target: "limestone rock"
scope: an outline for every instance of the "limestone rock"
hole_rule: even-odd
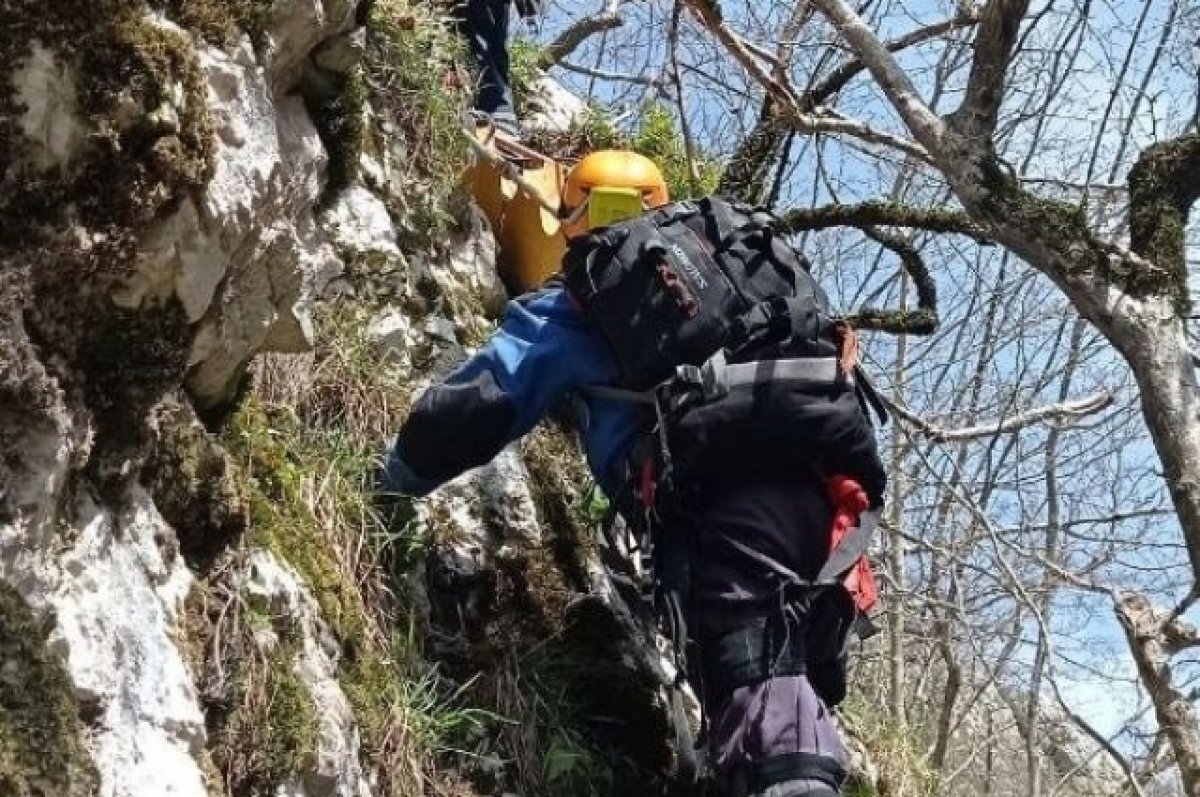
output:
[[[40,169],[68,164],[85,143],[89,128],[80,118],[77,106],[77,80],[73,66],[56,60],[53,53],[36,40],[30,43],[30,53],[25,62],[17,67],[11,78],[18,100],[26,109],[19,121],[26,140],[31,147],[31,162]]]
[[[496,242],[486,219],[478,208],[471,206],[463,230],[451,238],[448,255],[445,259],[429,264],[431,274],[451,302],[460,306],[466,306],[492,317],[499,315],[507,301],[507,293],[496,267]]]
[[[353,28],[358,5],[358,0],[278,0],[272,8],[265,59],[266,73],[269,85],[276,91],[287,91],[294,87],[303,70],[304,63],[321,43]]]
[[[569,91],[547,74],[540,72],[533,82],[528,102],[530,109],[522,121],[523,125],[533,130],[563,133],[582,123],[586,118],[588,110],[585,102],[578,96]]]
[[[366,27],[361,27],[348,33],[331,38],[320,45],[313,54],[313,61],[320,68],[331,72],[342,73],[348,72],[359,63],[365,51],[367,35]]]
[[[360,740],[352,709],[337,679],[339,645],[320,616],[318,605],[295,572],[269,552],[258,550],[251,554],[243,586],[247,593],[265,600],[273,611],[295,623],[302,640],[299,653],[293,663],[294,670],[306,686],[315,705],[320,725],[315,760],[311,770],[301,773],[297,780],[285,785],[278,793],[300,797],[370,797],[370,786],[359,760]]]
[[[326,154],[299,97],[273,94],[247,41],[229,54],[211,47],[202,52],[201,61],[209,80],[209,95],[217,136],[214,174],[202,197],[186,200],[178,211],[146,233],[139,253],[137,273],[115,299],[126,308],[177,295],[196,331],[190,358],[189,391],[203,405],[221,402],[250,357],[261,350],[300,352],[311,346],[312,332],[308,303],[315,289],[340,271],[340,261],[325,243],[313,215]]]
[[[360,185],[354,185],[342,192],[326,215],[325,223],[335,244],[356,254],[374,254],[399,260],[403,259],[397,243],[396,233],[386,206],[373,192]]]
[[[0,526],[0,580],[15,586],[31,606],[54,611],[55,622],[50,647],[63,657],[79,698],[96,718],[89,744],[101,778],[101,793],[109,797],[140,797],[147,794],[172,794],[181,797],[207,797],[197,757],[206,742],[204,721],[193,682],[175,642],[178,615],[192,580],[189,572],[171,546],[173,535],[144,492],[134,491],[129,508],[117,514],[83,499],[76,508],[76,519],[63,552],[41,539],[37,527]]]

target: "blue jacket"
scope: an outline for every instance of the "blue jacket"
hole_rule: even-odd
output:
[[[548,287],[510,302],[503,323],[484,346],[441,384],[426,389],[414,406],[384,461],[383,488],[412,496],[422,496],[468,469],[487,463],[511,442],[524,435],[573,392],[585,385],[614,385],[619,372],[606,344],[559,287]],[[634,404],[583,397],[587,412],[577,419],[590,468],[602,488],[611,496],[620,485],[625,459],[640,430],[640,412]]]

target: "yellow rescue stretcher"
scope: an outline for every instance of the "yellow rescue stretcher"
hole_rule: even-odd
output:
[[[498,263],[501,273],[514,291],[523,292],[534,289],[559,270],[566,245],[559,218],[562,191],[567,169],[553,159],[506,138],[489,126],[479,126],[473,130],[476,158],[468,177],[473,195],[490,222],[498,245]]]

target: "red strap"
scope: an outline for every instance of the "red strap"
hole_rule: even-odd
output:
[[[644,508],[648,510],[653,508],[655,500],[655,496],[657,483],[654,458],[650,456],[646,456],[642,463],[640,478],[640,497]]]
[[[869,500],[863,488],[855,481],[843,475],[836,475],[827,480],[827,492],[834,510],[830,549],[831,553],[859,521],[859,516],[869,508]],[[851,595],[858,609],[865,613],[869,612],[878,602],[878,587],[873,570],[866,556],[861,556],[844,576],[843,584]]]

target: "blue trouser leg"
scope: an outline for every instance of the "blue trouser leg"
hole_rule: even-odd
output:
[[[455,6],[455,18],[458,31],[467,39],[472,55],[481,71],[475,99],[475,109],[489,115],[501,123],[514,124],[516,120],[509,77],[509,59],[507,42],[510,8],[508,0],[459,0]]]

